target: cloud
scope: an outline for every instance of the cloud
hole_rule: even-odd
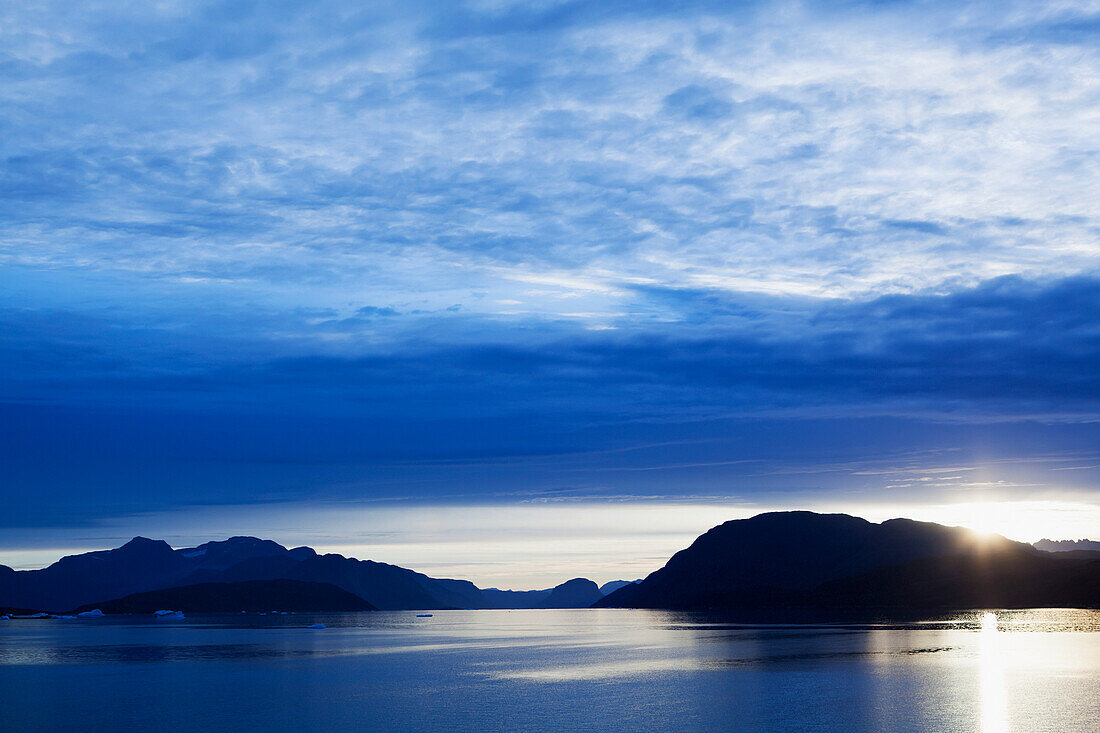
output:
[[[148,486],[161,486],[151,504],[365,493],[476,491],[708,492],[735,475],[751,494],[779,486],[720,468],[774,449],[788,465],[816,448],[838,455],[900,435],[915,449],[973,435],[1001,435],[1016,450],[1030,443],[1007,424],[1081,441],[1098,413],[1097,248],[1096,50],[1087,43],[1096,22],[1086,4],[1014,3],[418,2],[389,7],[324,0],[309,4],[195,3],[19,4],[0,23],[0,404],[14,425],[7,461],[26,521],[61,521],[38,496],[45,485],[67,497],[73,517],[101,511],[72,486],[107,486],[127,512],[143,506]],[[529,458],[681,441],[721,445],[626,463],[682,467],[677,473],[603,481],[610,472],[587,463],[551,480],[548,464],[516,466]],[[359,472],[345,465],[387,457],[413,461],[483,457],[506,466],[461,475]],[[60,425],[78,459],[44,469]],[[806,428],[820,417],[857,421],[865,432]]]
[[[910,291],[1014,273],[1047,278],[1095,268],[1094,157],[1089,114],[1095,105],[1096,54],[1042,55],[1033,50],[1044,23],[1086,28],[1091,21],[986,5],[866,8],[857,5],[727,9],[715,3],[650,4],[416,4],[396,13],[335,2],[272,10],[213,3],[191,12],[175,5],[80,12],[24,8],[5,27],[3,175],[3,261],[5,265],[133,272],[135,277],[194,277],[309,286],[299,297],[328,306],[331,287],[366,281],[466,302],[474,289],[501,288],[500,269],[592,271],[686,287],[744,280],[768,282],[780,292],[846,297]],[[975,45],[975,35],[1012,28],[1018,40]]]
[[[7,400],[102,401],[139,400],[284,405],[300,410],[369,410],[380,415],[460,415],[473,408],[484,414],[596,414],[615,419],[785,413],[806,416],[826,408],[859,414],[958,415],[977,420],[1015,418],[1091,419],[1100,412],[1100,382],[1091,366],[1100,356],[1100,337],[1089,315],[1100,309],[1100,280],[1080,276],[1041,284],[1011,275],[946,295],[889,295],[865,301],[815,303],[773,297],[741,300],[722,292],[637,287],[638,305],[626,304],[627,311],[649,307],[651,313],[608,315],[614,333],[585,331],[590,314],[554,321],[535,316],[509,324],[443,309],[403,315],[393,307],[362,306],[346,319],[304,317],[239,323],[236,334],[183,333],[62,312],[10,311],[3,313],[0,352],[9,379],[2,397]]]
[[[733,105],[705,87],[698,85],[689,85],[677,90],[664,98],[664,105],[666,110],[673,114],[682,115],[690,119],[709,120],[716,120],[729,116],[733,111]]]

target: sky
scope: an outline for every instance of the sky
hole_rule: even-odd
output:
[[[544,587],[580,574],[601,581],[645,575],[711,525],[766,510],[798,508],[945,521],[1025,539],[1100,537],[1100,7],[1098,2],[506,2],[41,2],[0,7],[0,564],[36,568],[66,553],[114,546],[139,533],[181,546],[249,533],[502,587]]]

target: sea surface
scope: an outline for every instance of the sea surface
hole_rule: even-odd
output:
[[[1021,731],[1100,731],[1100,611],[1050,609],[966,614],[911,623],[797,626],[740,625],[700,614],[605,609],[601,610],[440,611],[421,618],[415,612],[214,616],[158,621],[148,617],[0,621],[0,731],[345,731],[368,730],[481,731]]]

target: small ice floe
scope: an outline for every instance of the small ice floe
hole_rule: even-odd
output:
[[[38,619],[49,618],[50,615],[44,612],[37,612],[37,613],[21,615],[13,615],[12,618],[23,619]]]
[[[159,619],[181,619],[185,618],[183,611],[163,609],[154,612],[154,616]]]
[[[55,619],[61,619],[70,620],[78,618],[74,615],[57,614],[53,614],[55,615],[50,615],[50,618]]]
[[[92,609],[92,610],[76,613],[77,617],[82,618],[94,618],[103,617],[105,614],[99,609]]]
[[[5,614],[6,615],[0,615],[0,621],[8,621],[10,620],[10,616]]]
[[[325,624],[321,623],[317,623],[306,627],[309,629],[325,629],[327,628]]]
[[[416,614],[416,617],[421,618],[428,618],[433,617],[433,614]]]

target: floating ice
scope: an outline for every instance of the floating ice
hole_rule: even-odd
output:
[[[308,626],[307,628],[312,629],[326,629],[327,627],[322,623],[319,623]]]
[[[92,610],[81,612],[75,615],[80,618],[94,618],[103,617],[105,614],[99,609],[92,609]]]
[[[154,612],[154,616],[160,619],[180,619],[184,618],[184,613],[181,611],[162,609]]]

